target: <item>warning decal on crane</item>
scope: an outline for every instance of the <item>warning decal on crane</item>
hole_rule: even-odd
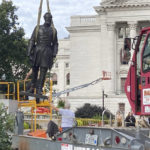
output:
[[[61,150],[101,150],[99,148],[95,148],[85,147],[75,146],[70,144],[62,143],[61,146]]]
[[[145,113],[150,113],[150,106],[145,106]]]
[[[81,147],[77,146],[79,147],[75,146],[74,145],[74,150],[100,150],[101,149],[96,148],[91,148],[85,147]],[[102,148],[101,150],[104,150]]]
[[[61,150],[73,150],[73,146],[69,144],[61,144]]]
[[[150,88],[148,89],[143,89],[143,104],[146,105],[150,105]]]
[[[85,144],[96,145],[97,145],[97,141],[98,137],[97,135],[86,134],[85,143]]]

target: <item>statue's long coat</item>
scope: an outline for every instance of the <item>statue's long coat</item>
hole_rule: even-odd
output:
[[[31,38],[29,42],[28,51],[28,55],[30,58],[31,62],[33,66],[36,66],[48,68],[52,69],[51,68],[53,64],[53,58],[57,56],[56,55],[58,51],[58,44],[57,33],[56,29],[52,28],[53,27],[48,27],[44,25],[40,25],[39,28],[38,34],[36,40],[36,27],[34,30],[32,34]]]

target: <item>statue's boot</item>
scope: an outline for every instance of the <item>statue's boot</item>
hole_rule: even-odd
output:
[[[27,92],[32,93],[34,93],[34,89],[36,88],[36,84],[38,75],[39,68],[37,67],[33,67],[32,70],[32,76],[31,85],[29,89],[28,88]]]
[[[29,90],[28,88],[26,92],[30,93],[34,93],[35,86],[36,85],[31,83],[30,88],[29,86]],[[25,100],[28,100],[29,99],[28,96],[25,96]]]
[[[45,68],[41,67],[40,70],[40,78],[39,79],[37,88],[36,93],[42,95],[43,91],[42,93],[42,88],[43,88],[46,75],[47,71],[47,68]],[[39,103],[40,101],[40,99],[38,98],[36,98],[36,102]]]
[[[31,87],[26,91],[29,93],[34,93],[35,84],[31,84]]]

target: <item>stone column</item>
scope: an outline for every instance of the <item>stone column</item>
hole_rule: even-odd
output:
[[[115,23],[108,23],[107,26],[107,37],[108,37],[106,41],[106,45],[107,49],[106,50],[107,52],[105,57],[107,57],[108,64],[107,68],[108,66],[108,70],[105,70],[111,72],[111,81],[109,81],[110,85],[109,83],[109,92],[110,90],[113,94],[115,92],[116,76],[116,72],[115,74],[116,70],[116,40],[115,27]]]
[[[62,69],[59,69],[58,79],[59,89],[61,91],[63,91],[65,88],[65,74],[64,69],[65,71],[64,66],[65,68],[64,61],[62,58],[61,60],[60,60],[58,65],[60,65],[58,67]]]
[[[130,31],[130,38],[135,38],[137,34],[137,22],[128,22]],[[133,55],[134,51],[131,46],[131,56],[130,60],[132,60]],[[131,40],[131,44],[133,41],[134,40]]]

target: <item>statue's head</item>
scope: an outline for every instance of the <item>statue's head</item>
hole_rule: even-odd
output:
[[[44,16],[45,24],[50,25],[51,25],[52,20],[52,16],[51,13],[48,12],[44,14]]]

